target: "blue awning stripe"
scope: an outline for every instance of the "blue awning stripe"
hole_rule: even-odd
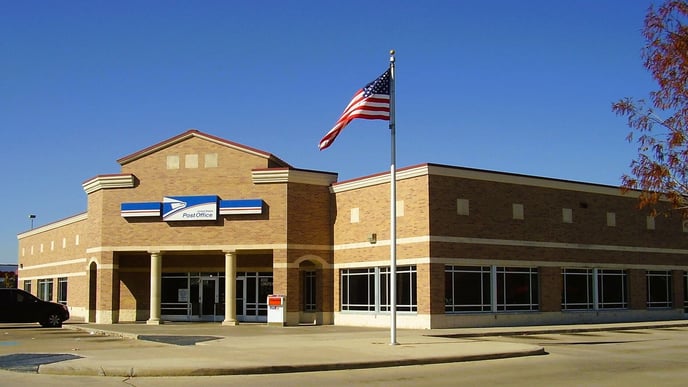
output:
[[[247,214],[261,214],[263,207],[263,203],[262,199],[245,199],[241,200],[220,200],[220,215]]]
[[[121,203],[121,217],[137,217],[156,216],[160,216],[162,204],[159,202],[143,202],[139,203]]]

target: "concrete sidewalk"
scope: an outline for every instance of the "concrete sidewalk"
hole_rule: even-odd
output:
[[[102,325],[73,322],[63,325],[68,329],[82,330],[99,335],[117,336],[142,341],[135,349],[129,348],[79,352],[82,358],[41,365],[38,373],[45,374],[92,375],[129,377],[256,374],[369,368],[471,361],[547,354],[543,347],[533,345],[479,340],[481,336],[536,334],[610,330],[659,328],[688,326],[688,321],[674,321],[639,323],[493,328],[468,328],[433,330],[397,330],[397,345],[390,345],[390,329],[326,326],[271,327],[264,324],[245,324],[233,327],[222,326],[218,323],[168,323],[154,327],[143,323]]]

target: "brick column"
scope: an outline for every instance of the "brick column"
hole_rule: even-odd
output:
[[[545,312],[557,312],[561,311],[563,281],[562,277],[561,268],[557,267],[539,267],[540,287],[539,291],[540,295],[540,311]]]
[[[232,326],[239,325],[236,316],[236,251],[226,251],[225,254],[225,317],[221,325]]]
[[[160,318],[161,314],[161,287],[162,265],[162,257],[160,252],[151,252],[150,255],[151,259],[150,278],[150,316],[146,323],[149,325],[158,325],[162,323]]]
[[[118,265],[113,252],[102,252],[100,255],[100,262],[97,266],[97,277],[95,287],[96,306],[95,317],[95,322],[101,324],[111,324],[118,321],[119,305],[119,286]]]
[[[286,296],[286,321],[285,325],[298,325],[300,316],[299,305],[299,267],[289,267],[288,263],[288,251],[284,250],[273,250],[273,294],[278,294]]]
[[[421,285],[420,280],[418,283],[418,287],[417,291],[419,300],[421,297],[429,297],[429,310],[426,312],[432,315],[444,315],[445,313],[446,294],[445,273],[445,263],[429,263],[429,281],[426,285]],[[419,302],[419,313],[421,309],[420,300]]]
[[[672,281],[673,303],[672,307],[675,309],[683,309],[685,299],[684,286],[686,286],[684,276],[684,272],[681,270],[672,270]]]
[[[629,302],[629,309],[643,310],[647,309],[647,285],[646,270],[640,269],[628,269],[628,276]]]

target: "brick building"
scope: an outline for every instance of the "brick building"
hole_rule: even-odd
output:
[[[227,325],[268,320],[268,294],[285,295],[286,325],[304,323],[379,326],[389,326],[390,201],[389,172],[338,183],[336,173],[297,169],[271,154],[192,130],[120,159],[121,172],[93,177],[82,184],[88,198],[86,212],[19,234],[19,286],[41,297],[68,304],[72,314],[100,324],[133,321],[217,321]],[[397,170],[397,321],[400,328],[421,328],[684,319],[688,262],[687,227],[678,216],[650,216],[637,210],[637,197],[632,194],[622,195],[616,187],[432,164],[425,164]]]

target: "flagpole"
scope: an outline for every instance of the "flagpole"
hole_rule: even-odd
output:
[[[390,49],[390,113],[389,126],[391,137],[391,155],[390,178],[390,277],[390,345],[397,345],[396,334],[396,300],[397,296],[396,271],[396,246],[397,242],[396,237],[396,167],[395,118],[395,51]]]

